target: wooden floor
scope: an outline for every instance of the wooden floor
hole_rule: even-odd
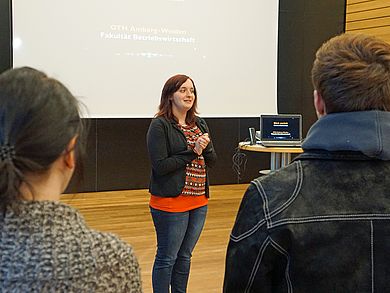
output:
[[[63,195],[62,201],[80,210],[90,227],[102,231],[112,232],[118,235],[133,246],[141,267],[144,293],[151,293],[151,271],[156,249],[156,241],[154,228],[148,207],[149,195],[147,190],[121,191],[72,194]],[[230,232],[242,197],[248,185],[243,183],[235,185],[220,185],[211,187],[211,197],[205,226],[200,239],[193,253],[190,277],[188,288],[188,293],[209,292],[221,292],[223,280],[225,256]]]

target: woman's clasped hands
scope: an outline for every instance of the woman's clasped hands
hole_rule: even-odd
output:
[[[209,134],[207,133],[205,133],[199,137],[198,138],[195,142],[194,151],[197,155],[201,155],[204,149],[206,148],[210,141]]]

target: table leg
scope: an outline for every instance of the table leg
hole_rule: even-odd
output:
[[[283,167],[287,165],[291,162],[291,154],[289,153],[284,153],[282,154],[281,163],[281,167]]]
[[[281,153],[272,152],[271,154],[270,167],[271,171],[274,171],[280,168],[281,166]]]
[[[289,153],[280,153],[272,152],[271,154],[271,158],[270,167],[271,171],[274,171],[289,164],[291,161],[291,154]]]

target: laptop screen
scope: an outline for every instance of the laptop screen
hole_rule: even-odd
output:
[[[298,114],[290,114],[292,115],[284,114],[278,115],[261,115],[260,120],[261,141],[301,141],[302,137],[301,133],[302,131],[302,116]]]

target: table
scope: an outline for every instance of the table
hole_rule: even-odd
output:
[[[303,149],[299,147],[265,147],[259,144],[250,145],[248,142],[240,142],[238,147],[242,150],[258,152],[266,152],[271,154],[270,169],[272,171],[276,170],[289,164],[291,160],[291,153],[303,153]]]

